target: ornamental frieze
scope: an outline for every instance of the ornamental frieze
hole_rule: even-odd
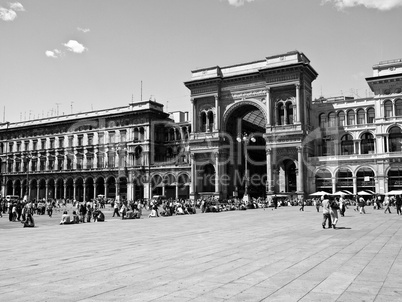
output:
[[[273,77],[271,77],[267,79],[267,83],[283,82],[287,81],[298,80],[299,78],[297,74],[292,74],[294,75],[288,75]]]
[[[259,96],[265,96],[267,92],[266,90],[260,90],[258,91],[247,92],[241,93],[236,93],[232,94],[232,97],[236,99],[240,99],[245,98]]]

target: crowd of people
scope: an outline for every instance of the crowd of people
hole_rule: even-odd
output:
[[[26,227],[35,227],[33,215],[47,215],[51,218],[54,212],[62,212],[60,225],[105,221],[105,216],[102,211],[108,203],[114,211],[112,217],[121,217],[121,219],[140,219],[143,215],[143,209],[150,211],[148,218],[181,215],[191,215],[199,212],[203,213],[253,209],[270,207],[275,208],[287,206],[299,206],[299,211],[304,211],[305,206],[315,206],[318,213],[322,207],[323,215],[322,226],[335,229],[338,221],[338,214],[343,217],[347,208],[351,207],[361,214],[365,214],[365,206],[373,206],[373,209],[382,210],[386,213],[391,213],[391,207],[395,206],[397,215],[402,215],[401,209],[402,203],[401,196],[374,195],[367,198],[358,195],[352,196],[333,196],[329,194],[318,198],[307,199],[273,195],[269,198],[253,198],[246,200],[236,198],[224,200],[219,200],[211,196],[195,200],[185,199],[165,199],[159,198],[148,201],[142,200],[130,201],[108,200],[101,198],[84,202],[80,202],[73,200],[56,200],[52,199],[26,202],[22,200],[12,200],[0,199],[0,216],[7,214],[10,222],[20,221]],[[72,214],[68,213],[67,205],[72,205]]]

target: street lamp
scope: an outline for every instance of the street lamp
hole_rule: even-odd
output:
[[[248,192],[248,184],[249,180],[248,173],[248,159],[247,146],[250,141],[254,143],[256,141],[255,137],[244,132],[242,136],[239,135],[236,140],[240,143],[243,142],[244,146],[245,167],[244,177],[245,183],[245,188],[243,197],[243,201],[249,203],[250,199]]]
[[[27,201],[28,203],[30,199],[29,188],[29,162],[35,157],[29,152],[25,153],[24,155],[26,163],[26,183],[27,181],[26,187],[26,191]]]

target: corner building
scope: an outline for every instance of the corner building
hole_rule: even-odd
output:
[[[342,97],[322,98],[313,101],[312,109],[315,113],[315,155],[309,159],[308,177],[311,183],[310,192],[314,190],[322,190],[333,193],[340,190],[346,190],[355,194],[363,190],[378,193],[383,193],[402,189],[402,86],[402,59],[382,61],[373,66],[373,76],[365,79],[373,94],[373,97],[361,98]]]
[[[164,112],[162,104],[152,101],[142,101],[122,107],[13,123],[4,123],[0,125],[1,192],[3,197],[9,195],[27,196],[31,199],[54,198],[58,199],[63,198],[84,201],[102,195],[108,198],[119,198],[131,200],[149,197],[153,195],[164,195],[175,198],[189,198],[190,169],[187,142],[191,131],[187,113],[177,112],[170,114]]]

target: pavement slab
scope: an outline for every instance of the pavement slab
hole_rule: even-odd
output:
[[[395,214],[386,215],[382,212],[368,208],[366,216],[349,210],[344,217],[340,217],[337,229],[321,229],[322,213],[317,213],[315,207],[305,207],[305,212],[300,212],[298,207],[283,207],[276,209],[260,209],[156,218],[148,218],[146,210],[141,220],[124,220],[112,216],[112,208],[105,209],[106,222],[60,226],[61,210],[51,217],[34,215],[36,228],[23,228],[19,222],[9,222],[6,217],[0,218],[0,255],[2,262],[0,269],[0,301],[159,301],[304,301],[346,301],[402,301],[402,289],[400,279],[402,272],[402,217]]]

